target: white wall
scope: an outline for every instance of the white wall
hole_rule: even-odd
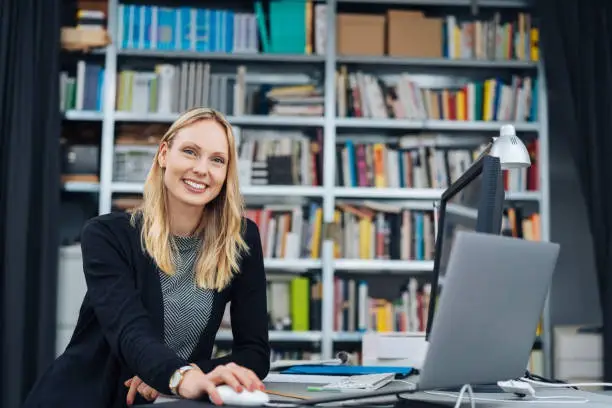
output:
[[[70,339],[77,321],[79,310],[84,296],[86,292],[86,285],[83,272],[80,246],[79,244],[60,248],[58,275],[58,290],[56,336],[56,355],[61,354],[64,350]]]

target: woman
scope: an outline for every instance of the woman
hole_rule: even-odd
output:
[[[82,231],[81,243],[85,276],[88,288],[73,336],[65,351],[36,383],[25,404],[26,407],[51,407],[82,406],[116,407],[156,400],[159,394],[175,395],[191,399],[209,397],[216,405],[221,403],[214,386],[228,383],[238,391],[263,389],[261,380],[268,373],[270,356],[267,327],[266,286],[259,230],[253,222],[242,217],[243,207],[238,185],[236,148],[231,126],[218,112],[198,107],[183,114],[169,129],[163,137],[145,184],[142,206],[131,213],[115,213],[98,216],[88,221]],[[213,344],[227,302],[231,302],[231,318],[233,333],[233,347],[231,355],[211,360]]]

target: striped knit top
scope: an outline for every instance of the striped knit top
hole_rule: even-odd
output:
[[[194,266],[201,247],[201,237],[186,237],[174,236],[174,241],[178,249],[175,255],[175,274],[171,277],[159,270],[164,308],[164,342],[183,359],[188,360],[206,327],[212,312],[214,295],[214,290],[198,288],[195,281],[195,273]]]

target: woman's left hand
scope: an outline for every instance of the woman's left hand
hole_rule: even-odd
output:
[[[150,402],[156,400],[159,395],[158,391],[149,386],[141,380],[138,376],[135,376],[125,381],[124,385],[129,388],[126,400],[127,405],[130,406],[134,403],[134,400],[137,392],[145,399]]]

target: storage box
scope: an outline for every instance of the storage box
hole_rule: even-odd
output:
[[[419,369],[422,367],[428,348],[428,343],[425,338],[425,333],[421,332],[416,333],[398,332],[379,333],[375,332],[368,332],[363,335],[362,340],[362,361],[364,365],[387,366],[408,366]]]
[[[441,19],[426,17],[422,12],[416,11],[390,10],[387,13],[387,51],[389,56],[400,57],[425,58],[442,58],[442,31],[443,23]]]
[[[560,380],[572,382],[601,382],[603,378],[603,342],[601,333],[583,333],[579,332],[579,326],[573,326],[556,326],[553,331],[554,335],[554,377]]]
[[[342,13],[337,16],[337,51],[339,55],[384,56],[385,34],[385,18],[383,15]]]
[[[141,183],[145,181],[152,165],[157,151],[157,146],[137,145],[116,145],[114,149],[113,172],[113,181],[122,182],[137,182]]]

